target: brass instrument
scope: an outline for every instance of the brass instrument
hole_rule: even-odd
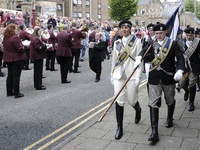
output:
[[[82,32],[88,32],[88,29],[85,24],[78,29],[78,30]]]
[[[59,31],[58,30],[54,30],[53,33],[57,38],[57,35]]]
[[[87,33],[85,32],[88,32],[88,29],[85,24],[78,29],[80,31],[84,34],[85,34],[86,38],[87,37]],[[83,40],[82,38],[81,40]],[[85,39],[85,38],[84,37],[84,39]]]
[[[31,36],[34,31],[33,29],[29,27],[30,28],[26,28],[26,30]]]
[[[49,39],[50,37],[50,35],[48,31],[46,30],[44,30],[41,32],[41,36],[46,39]]]

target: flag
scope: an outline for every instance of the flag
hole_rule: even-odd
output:
[[[166,28],[167,32],[166,36],[170,37],[172,39],[177,41],[179,46],[180,46],[180,49],[183,50],[183,42],[180,29],[180,24],[179,15],[178,11],[179,13],[179,7],[178,7],[167,22],[166,24]]]

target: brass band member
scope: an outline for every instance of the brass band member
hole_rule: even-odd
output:
[[[161,105],[159,101],[163,91],[167,106],[168,106],[168,113],[167,117],[166,128],[169,128],[173,126],[173,115],[175,107],[175,81],[177,81],[181,80],[183,71],[185,69],[184,65],[185,63],[183,55],[181,50],[176,41],[171,40],[170,38],[166,37],[167,29],[166,31],[166,26],[163,24],[159,23],[153,27],[156,36],[156,40],[147,55],[153,53],[154,58],[151,62],[148,79],[149,89],[149,98],[150,116],[152,132],[148,140],[151,141],[155,142],[159,141],[158,132],[159,108]],[[136,58],[135,67],[139,64],[140,64],[142,57],[149,47],[153,41],[147,45],[140,53],[138,57]],[[177,72],[176,73],[175,62],[175,56],[177,59],[178,66],[179,68]]]
[[[79,73],[81,73],[81,71],[78,71],[79,61],[80,54],[80,50],[82,47],[81,42],[81,38],[86,38],[86,35],[80,31],[78,30],[76,30],[76,26],[77,26],[76,22],[72,22],[72,28],[70,29],[70,33],[72,37],[74,43],[72,47],[71,48],[72,54],[71,61],[71,65],[70,72]],[[74,65],[74,71],[73,68],[73,58],[75,58]]]
[[[26,26],[23,24],[22,24],[19,26],[21,31],[20,30],[19,36],[22,41],[23,41],[27,40],[30,41],[31,35],[30,36],[26,30]],[[29,46],[25,49],[26,57],[27,57],[24,61],[24,69],[26,70],[30,70],[29,65],[29,61],[30,51],[30,47]]]
[[[31,42],[30,47],[31,53],[30,58],[34,60],[34,88],[36,88],[36,90],[44,90],[47,88],[42,85],[42,80],[43,64],[43,59],[46,58],[47,54],[46,50],[48,45],[43,43],[41,39],[41,34],[42,30],[39,26],[35,27],[34,31],[31,37]]]
[[[141,40],[136,37],[131,35],[131,30],[132,24],[130,21],[124,20],[119,23],[119,28],[121,28],[122,33],[123,37],[115,42],[113,51],[111,75],[111,81],[114,85],[114,94],[116,95],[120,90],[134,69],[135,57],[138,55],[142,48]],[[116,100],[116,111],[117,127],[117,131],[115,137],[115,139],[119,139],[122,137],[123,133],[123,118],[124,106],[126,99],[126,93],[127,93],[127,98],[130,105],[135,109],[136,113],[135,118],[135,123],[138,124],[141,118],[141,109],[140,105],[138,101],[138,88],[140,81],[142,70],[141,65],[136,71],[135,73],[129,81],[126,86],[127,91],[124,88]]]
[[[46,70],[55,71],[57,71],[57,69],[55,69],[55,62],[56,52],[55,43],[57,38],[52,31],[53,31],[53,26],[52,24],[48,24],[47,26],[48,30],[50,36],[48,40],[48,44],[52,44],[52,47],[48,48],[47,51],[46,67]],[[49,66],[50,64],[50,68]]]
[[[71,46],[72,48],[73,44],[71,36],[68,32],[69,32],[69,26],[66,24],[65,26],[64,24],[63,31],[59,32],[57,36],[58,42],[58,49],[56,54],[59,58],[60,62],[60,67],[61,79],[61,83],[71,83],[71,81],[67,80],[68,71],[70,67],[70,62],[72,55],[71,50]]]
[[[6,61],[8,68],[8,74],[6,82],[7,92],[7,96],[15,96],[15,98],[19,98],[24,96],[24,94],[21,94],[20,91],[20,85],[19,87],[20,81],[21,73],[23,65],[23,60],[27,58],[26,57],[24,46],[22,44],[21,40],[18,36],[15,30],[17,25],[11,24],[7,26],[3,34],[4,35],[3,44],[4,54],[3,58],[5,63]]]

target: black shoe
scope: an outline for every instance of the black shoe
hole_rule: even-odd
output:
[[[195,109],[194,103],[189,103],[188,111],[194,111]]]
[[[83,59],[78,60],[82,62],[85,60]]]
[[[39,88],[36,88],[36,90],[45,90],[47,88],[43,86]]]
[[[46,78],[46,76],[42,76],[42,78]]]
[[[60,82],[63,84],[67,83],[71,83],[72,82],[67,80],[65,81]]]
[[[110,59],[110,55],[108,55],[107,58],[108,61]]]
[[[50,70],[50,68],[46,68],[46,70]]]
[[[75,71],[72,69],[69,70],[70,73]]]
[[[19,98],[24,97],[24,94],[20,93],[17,94],[17,96],[16,94],[14,98]]]
[[[96,79],[95,82],[99,82],[100,80],[101,79]]]
[[[7,93],[7,97],[12,96],[14,96],[14,93]]]
[[[58,69],[52,69],[49,71],[58,71]]]
[[[81,71],[74,71],[74,73],[81,73]]]

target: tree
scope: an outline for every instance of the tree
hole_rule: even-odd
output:
[[[191,12],[194,13],[194,0],[186,0],[185,3],[185,11]],[[200,20],[200,2],[198,1],[196,1],[196,14],[197,18],[199,18]]]
[[[111,19],[119,21],[124,20],[124,19],[129,20],[133,14],[135,14],[138,8],[138,0],[109,0],[109,4],[110,8],[109,15]]]

